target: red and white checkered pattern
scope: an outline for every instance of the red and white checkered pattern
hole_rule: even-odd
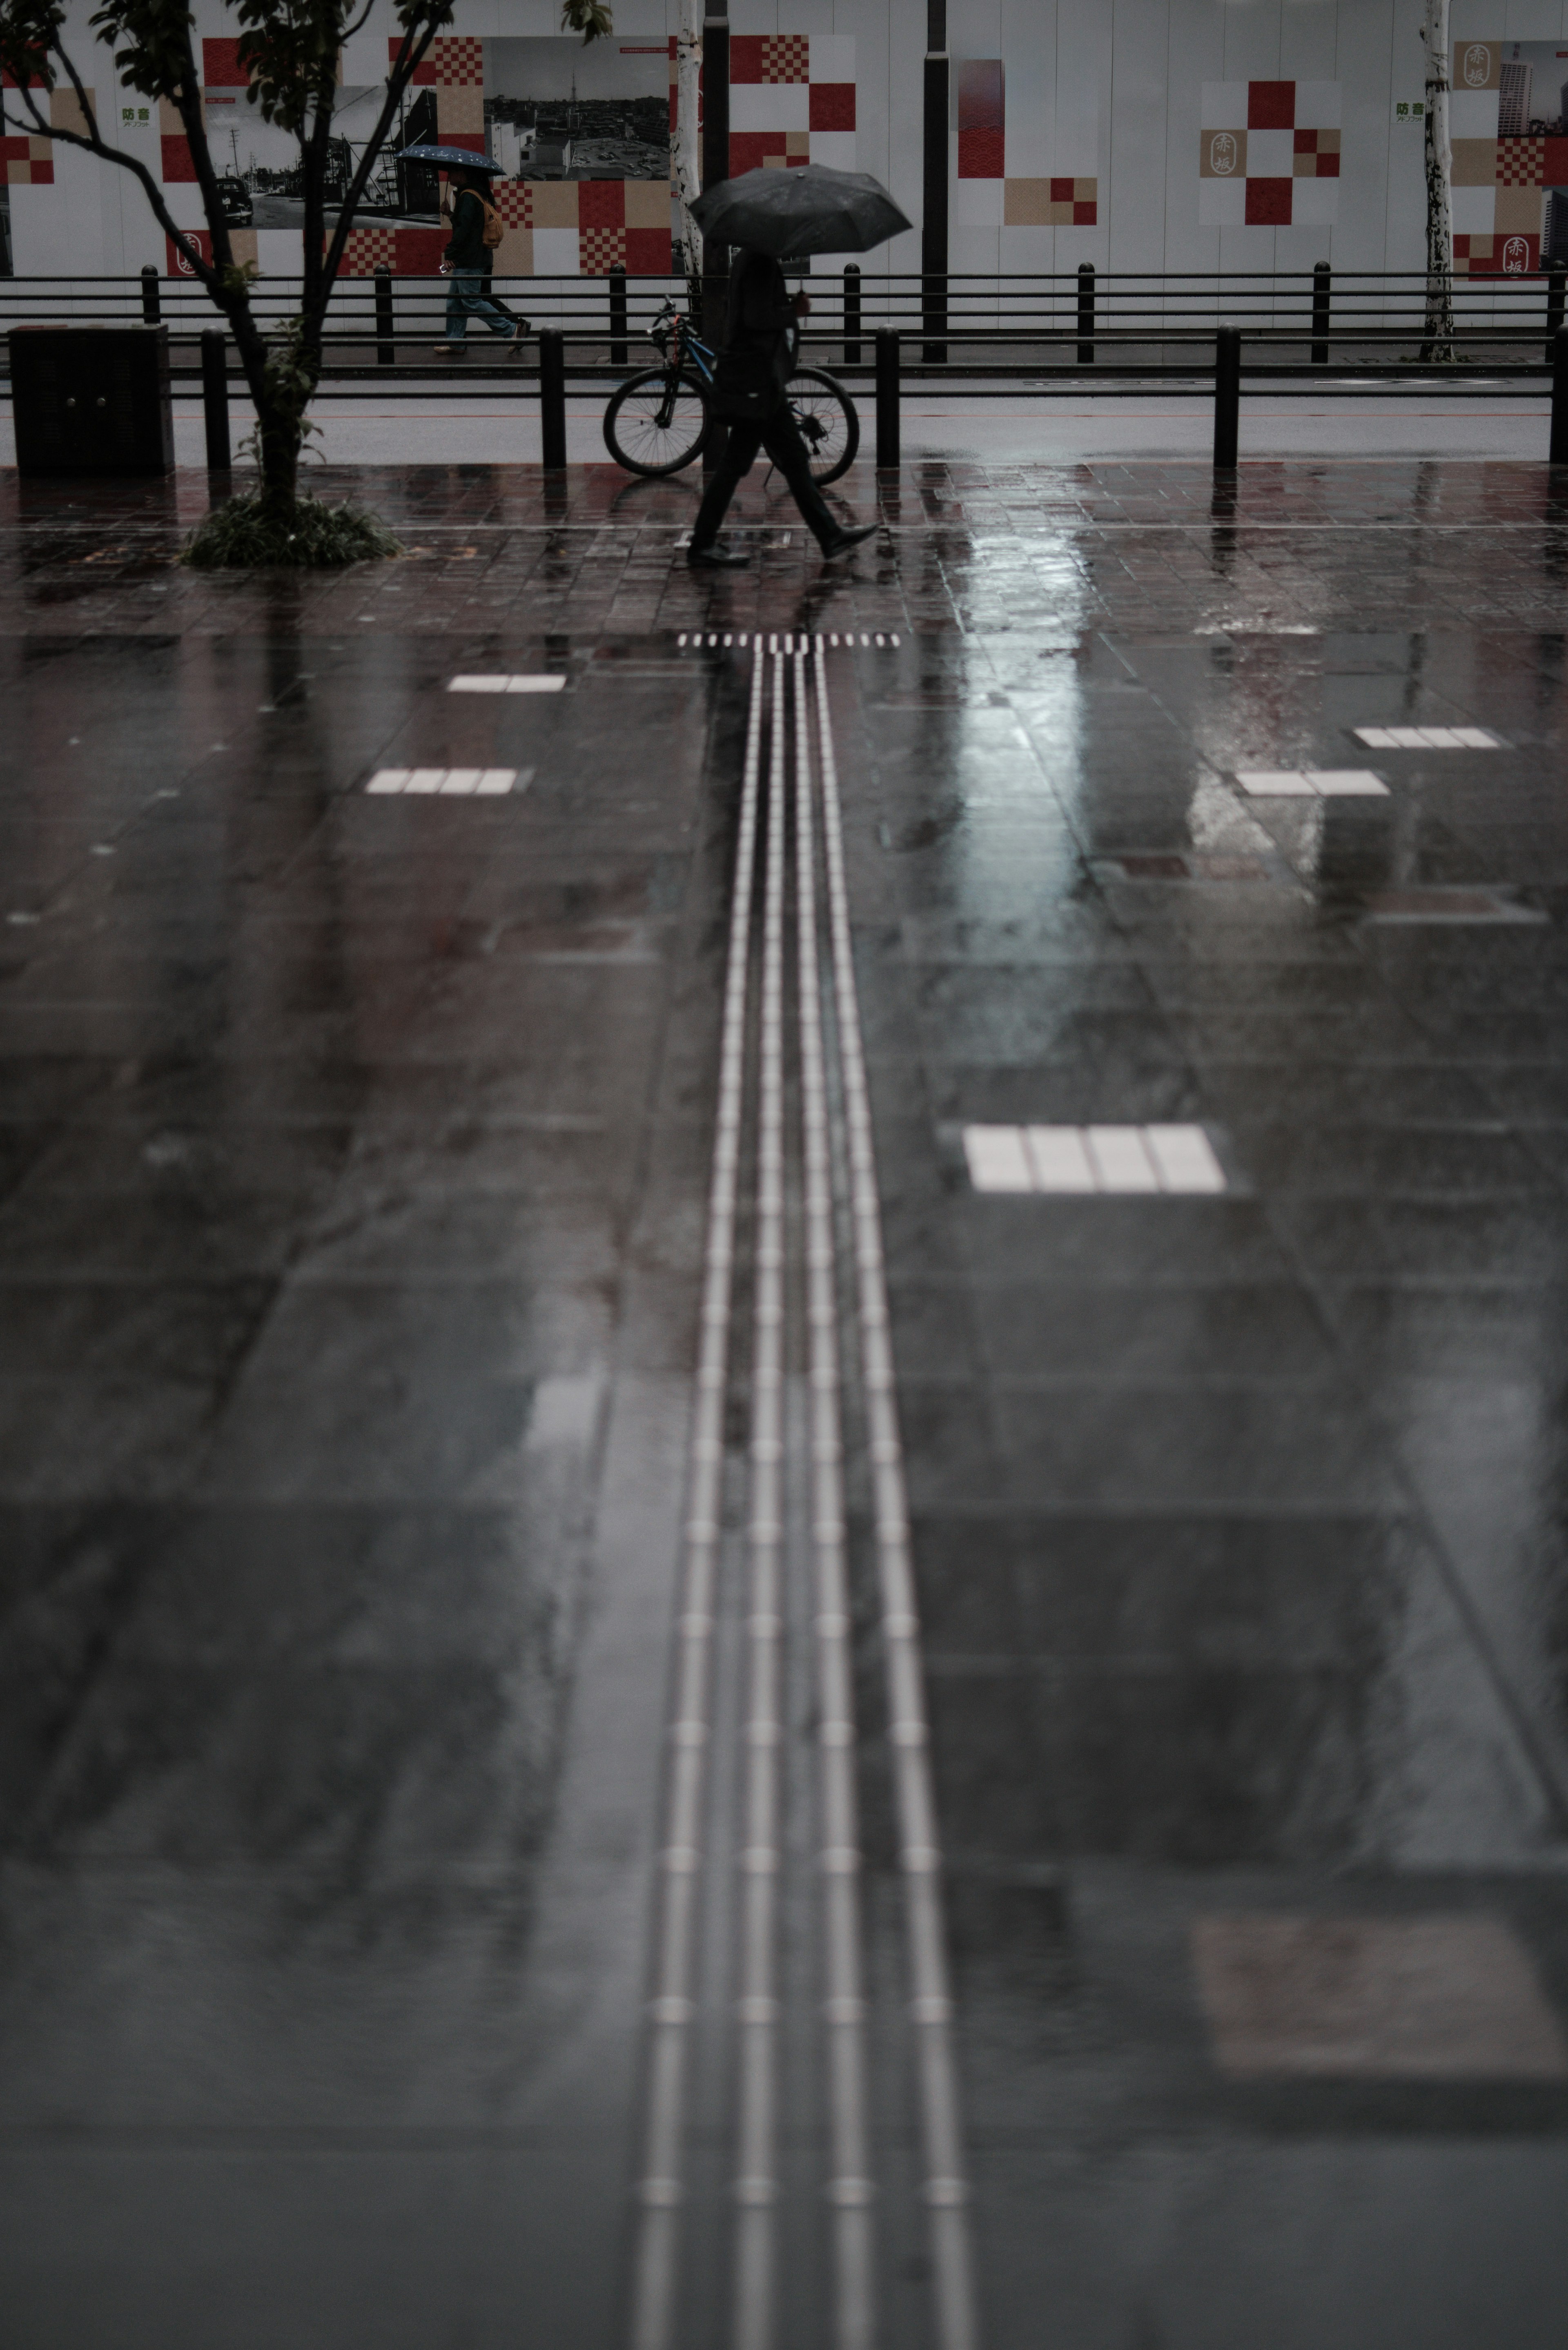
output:
[[[765,83],[805,83],[810,80],[808,36],[774,35],[762,36],[761,80]]]
[[[855,39],[847,35],[734,34],[731,41],[730,169],[733,177],[756,168],[816,162],[851,171],[856,165]]]
[[[354,276],[369,276],[380,266],[395,271],[397,263],[396,231],[393,227],[378,225],[353,229],[347,241],[340,266],[340,275]]]
[[[528,228],[534,226],[533,191],[529,182],[500,182],[493,184],[491,203],[507,228]]]
[[[422,60],[415,68],[411,77],[412,86],[419,87],[435,86],[438,77],[431,54],[427,51]],[[389,36],[388,46],[389,68],[396,68],[402,47],[402,36]]]
[[[586,275],[606,274],[612,269],[627,267],[627,233],[624,227],[595,227],[579,229],[580,271]]]
[[[1501,187],[1539,187],[1545,185],[1545,158],[1546,141],[1544,138],[1521,138],[1498,140],[1495,183]]]
[[[1490,184],[1483,179],[1485,148],[1480,140],[1466,142],[1465,170],[1453,190],[1455,268],[1465,275],[1528,275],[1540,267],[1545,192],[1568,185],[1568,136],[1549,134],[1544,136],[1500,138],[1490,143]]]
[[[54,181],[53,147],[51,140],[41,136],[32,135],[25,137],[0,137],[0,160],[6,182],[11,185],[52,184]]]
[[[1336,221],[1342,88],[1336,83],[1297,80],[1251,80],[1202,84],[1198,214],[1200,225],[1219,229],[1330,226]]]
[[[434,68],[434,79],[438,87],[483,88],[484,84],[484,43],[482,38],[467,36],[441,37],[432,42],[427,59]]]

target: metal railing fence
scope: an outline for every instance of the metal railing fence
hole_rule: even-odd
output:
[[[1216,473],[1235,471],[1243,378],[1275,393],[1289,387],[1350,396],[1411,384],[1463,390],[1465,360],[1483,370],[1468,380],[1495,398],[1501,386],[1522,397],[1551,388],[1550,464],[1568,467],[1568,346],[1563,274],[1553,270],[1494,293],[1490,313],[1457,329],[1467,351],[1422,349],[1423,317],[1404,328],[1386,325],[1387,280],[1378,279],[1384,322],[1335,318],[1326,270],[1313,272],[1308,317],[1279,322],[1281,274],[1262,281],[1265,292],[1253,317],[1205,325],[1190,311],[1179,326],[1138,324],[1104,322],[1087,270],[1072,279],[1071,322],[988,327],[954,319],[945,296],[938,337],[928,280],[870,279],[848,266],[836,282],[837,317],[830,301],[805,337],[805,354],[842,376],[872,378],[877,467],[899,463],[902,388],[909,377],[973,391],[1000,378],[1011,391],[1045,393],[1069,380],[1078,390],[1125,390],[1135,376],[1212,385]],[[566,382],[614,382],[659,359],[651,342],[633,348],[674,289],[670,280],[629,279],[619,271],[606,278],[502,281],[528,287],[535,365],[479,350],[472,366],[539,405],[540,453],[545,470],[566,464]],[[21,318],[0,299],[0,328],[56,323],[103,324],[135,316],[168,330],[172,375],[201,380],[209,470],[223,476],[231,470],[230,403],[238,376],[233,351],[200,290],[181,286],[172,303],[151,269],[138,280],[6,280],[34,307]],[[323,393],[377,390],[418,396],[453,368],[424,358],[445,318],[446,281],[400,279],[379,271],[373,279],[346,281],[326,345]],[[288,280],[265,286],[263,321],[274,332],[290,317]],[[968,282],[1023,287],[1017,302],[1054,300],[1056,281],[990,279]],[[1237,274],[1203,297],[1235,312]],[[104,286],[139,311],[104,311]]]
[[[904,375],[1022,385],[1092,369],[1096,379],[1201,377],[1213,371],[1213,338],[1222,325],[1241,328],[1251,350],[1248,373],[1376,372],[1407,382],[1429,369],[1457,389],[1479,368],[1490,378],[1542,372],[1551,338],[1564,321],[1568,271],[1554,268],[1521,276],[1455,279],[1453,340],[1459,363],[1423,359],[1425,279],[1421,272],[1299,272],[1107,273],[1085,266],[1056,275],[879,274],[851,265],[809,276],[814,311],[802,339],[814,360],[845,372],[871,371],[870,338],[879,328],[899,334]],[[612,273],[597,277],[494,279],[493,291],[504,305],[563,335],[570,374],[614,376],[657,361],[646,330],[667,299],[685,300],[685,281]],[[379,273],[338,280],[328,316],[327,384],[451,373],[455,363],[438,357],[449,281]],[[200,283],[147,270],[134,276],[0,278],[0,331],[25,325],[159,322],[168,325],[175,375],[199,372],[198,337],[222,325]],[[278,276],[257,281],[256,314],[269,333],[279,332],[299,307],[300,280]],[[465,371],[499,364],[484,328],[473,324]]]

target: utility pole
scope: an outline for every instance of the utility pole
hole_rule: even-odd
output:
[[[1427,195],[1427,270],[1424,334],[1419,357],[1424,361],[1454,362],[1452,285],[1451,158],[1449,119],[1450,68],[1449,0],[1427,0],[1420,31],[1425,53],[1425,156]]]
[[[700,74],[702,57],[701,12],[704,0],[680,0],[680,21],[676,39],[676,116],[672,143],[672,174],[680,205],[681,241],[689,286],[695,286],[701,275],[700,238],[689,209],[701,192],[698,127]],[[698,296],[693,293],[691,304],[695,316]]]

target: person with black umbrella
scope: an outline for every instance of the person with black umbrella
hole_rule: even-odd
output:
[[[809,298],[803,293],[791,302],[779,262],[765,254],[740,246],[735,253],[729,276],[725,328],[710,403],[729,427],[725,450],[706,487],[689,546],[688,562],[695,567],[742,567],[749,557],[717,545],[719,527],[737,486],[763,448],[782,474],[826,560],[836,559],[876,533],[876,523],[846,528],[832,513],[811,473],[810,458],[784,391],[794,361],[795,319],[809,313]]]
[[[875,533],[877,524],[846,528],[833,515],[810,473],[810,460],[784,392],[794,357],[795,320],[810,312],[805,294],[791,303],[780,265],[782,255],[866,250],[910,225],[885,191],[869,176],[810,165],[794,169],[753,171],[703,192],[691,210],[706,240],[737,248],[730,275],[725,328],[710,401],[712,411],[728,424],[727,448],[706,489],[691,536],[688,561],[699,567],[732,567],[748,559],[718,545],[717,532],[735,488],[763,448],[784,475],[826,560],[843,556]]]

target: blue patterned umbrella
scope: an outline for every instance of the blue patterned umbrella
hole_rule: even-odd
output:
[[[501,174],[504,167],[468,150],[439,144],[417,144],[398,152],[396,160],[422,163],[431,166],[461,166],[483,173]]]

